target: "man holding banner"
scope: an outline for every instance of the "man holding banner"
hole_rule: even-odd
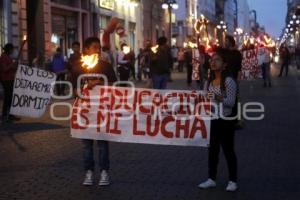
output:
[[[94,155],[94,150],[93,148],[94,140],[88,139],[82,139],[84,155],[83,153],[84,167],[86,171],[86,175],[84,180],[83,185],[93,185],[93,173],[95,168]],[[100,186],[109,185],[110,181],[108,173],[109,167],[109,146],[108,141],[98,140],[97,144],[99,152],[99,165],[101,173],[99,184]],[[108,82],[111,83],[116,82],[117,80],[115,73],[110,63],[106,62],[102,60],[98,60],[97,65],[87,71],[87,73],[91,73],[103,75],[107,78]],[[101,48],[99,39],[95,37],[92,37],[85,40],[84,45],[84,55],[91,55],[98,54],[100,59]],[[88,81],[88,88],[86,89],[91,89],[95,86],[103,83],[106,80],[97,80],[93,79]],[[76,106],[76,101],[75,104]]]

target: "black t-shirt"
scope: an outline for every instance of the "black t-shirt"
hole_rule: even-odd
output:
[[[105,61],[100,60],[98,64],[92,69],[88,71],[88,73],[101,74],[106,76],[108,81],[108,82],[113,83],[117,81],[117,78],[114,70],[111,64]]]
[[[242,54],[237,50],[228,50],[228,69],[235,80],[237,80],[239,71],[241,71],[242,65]]]

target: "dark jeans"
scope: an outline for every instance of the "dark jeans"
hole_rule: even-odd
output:
[[[93,149],[94,142],[95,140],[84,139],[82,140],[83,146],[83,151],[84,167],[85,171],[90,170],[94,171],[95,167],[94,154],[94,147]],[[100,171],[105,170],[109,170],[109,145],[107,141],[103,141],[100,140],[96,141],[98,149],[99,165]]]
[[[286,62],[282,63],[279,76],[282,76],[282,74],[285,67],[286,77],[288,75],[289,67],[289,63],[284,63]]]
[[[271,84],[271,80],[270,63],[264,63],[262,66],[262,74],[265,85],[267,83]]]
[[[229,180],[232,181],[236,182],[237,180],[237,160],[236,155],[234,149],[234,134],[235,130],[234,127],[234,123],[231,121],[227,121],[222,119],[218,119],[216,120],[212,120],[211,129],[210,141],[209,154],[209,178],[216,180],[218,161],[219,161],[219,157],[220,147],[222,147],[227,162],[229,173]]]
[[[135,70],[135,66],[134,65],[130,65],[130,69],[131,75],[135,81],[136,79],[136,75],[135,72],[136,74]]]
[[[183,72],[184,62],[185,61],[178,61],[178,70],[179,72]]]
[[[167,85],[168,78],[168,74],[162,74],[160,75],[156,74],[152,74],[153,86],[154,89],[166,89]]]
[[[192,76],[193,66],[191,64],[187,64],[187,83],[189,86],[192,82]]]
[[[13,91],[14,82],[13,80],[9,80],[7,81],[1,81],[3,88],[4,92],[4,96],[2,110],[2,117],[7,117],[9,115],[10,109],[12,103],[12,99]]]
[[[56,83],[55,88],[56,86],[56,94],[59,96],[64,95],[65,89],[65,84],[61,83]],[[65,81],[65,74],[58,74],[57,77],[56,81]]]

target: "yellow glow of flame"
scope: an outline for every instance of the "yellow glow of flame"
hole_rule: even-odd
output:
[[[188,46],[192,48],[197,48],[197,44],[190,41],[189,40]]]
[[[99,55],[97,54],[91,54],[93,55],[89,55],[81,56],[82,67],[87,69],[91,69],[95,67],[98,63],[99,59]]]
[[[126,54],[130,53],[130,47],[128,46],[124,46],[123,49],[123,53]]]
[[[157,53],[158,49],[158,45],[151,47],[151,51],[154,53]]]
[[[26,41],[27,39],[27,35],[24,35],[23,37],[23,41]]]

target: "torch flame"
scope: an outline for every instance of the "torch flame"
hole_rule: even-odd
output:
[[[151,47],[151,51],[154,53],[157,53],[158,49],[158,45]]]
[[[26,41],[27,39],[27,35],[24,35],[23,37],[23,41]]]
[[[124,46],[123,49],[124,54],[126,54],[130,53],[130,47],[128,46]]]
[[[89,55],[81,56],[82,67],[87,69],[91,69],[95,67],[98,63],[99,59],[99,55],[97,54],[91,54],[93,55]]]

